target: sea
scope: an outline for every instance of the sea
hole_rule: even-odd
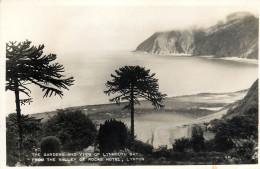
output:
[[[70,90],[64,90],[64,96],[61,98],[58,96],[43,98],[44,94],[38,86],[27,86],[32,90],[31,95],[33,102],[29,105],[22,106],[22,113],[27,114],[38,113],[47,111],[51,111],[62,108],[77,106],[90,105],[108,103],[112,96],[108,96],[103,92],[107,89],[105,85],[107,81],[112,79],[110,74],[115,74],[115,70],[126,65],[133,66],[138,65],[150,69],[150,73],[155,73],[155,76],[158,80],[160,92],[168,95],[168,97],[194,94],[208,92],[212,93],[233,92],[249,88],[258,77],[258,63],[253,63],[241,62],[230,60],[217,59],[210,56],[203,57],[193,56],[183,56],[146,54],[127,51],[93,51],[84,53],[64,53],[57,54],[57,62],[64,65],[65,69],[64,75],[67,77],[73,76],[75,80],[74,85],[68,88]],[[6,94],[6,110],[7,114],[15,112],[14,92],[7,91]],[[21,94],[21,98],[26,98],[28,97]]]

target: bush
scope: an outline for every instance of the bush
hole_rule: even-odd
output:
[[[173,145],[172,144],[173,150],[173,151],[178,152],[183,152],[187,150],[188,149],[190,149],[191,145],[191,140],[188,138],[183,137],[180,139],[175,139],[175,141]]]
[[[105,121],[105,123],[100,125],[100,127],[98,135],[98,141],[100,152],[112,152],[116,151],[123,150],[127,147],[128,143],[128,130],[126,126],[123,122],[119,121],[114,120],[116,119],[113,119]]]
[[[144,155],[151,155],[153,150],[153,146],[149,144],[141,142],[142,141],[136,140],[135,141],[134,145],[135,151],[135,152],[140,153]]]
[[[61,144],[59,139],[54,136],[49,136],[45,138],[41,141],[40,147],[41,149],[41,154],[44,158],[44,153],[60,153],[61,151]]]
[[[71,110],[67,109],[65,110],[59,110],[56,115],[50,118],[48,122],[44,125],[45,133],[46,136],[56,136],[61,142],[63,151],[73,152],[82,150],[93,144],[95,141],[97,132],[96,127],[86,114],[79,110]]]
[[[61,151],[61,145],[60,141],[57,137],[53,136],[48,136],[41,141],[40,145],[41,151],[41,155],[44,159],[44,161],[39,163],[38,165],[41,166],[63,166],[68,165],[64,162],[59,161],[59,156],[47,156],[43,154],[46,153],[60,153]],[[55,158],[55,161],[48,161],[47,158]]]
[[[233,141],[232,141],[231,137],[221,133],[222,132],[219,132],[215,135],[214,140],[214,149],[219,152],[227,152],[234,147]]]
[[[214,149],[214,140],[212,139],[210,140],[205,140],[204,142],[205,146],[205,150],[209,152],[213,151]]]
[[[163,157],[167,159],[170,159],[171,157],[171,153],[173,152],[169,149],[167,149],[167,146],[159,146],[159,148],[153,153],[153,157],[157,159]]]
[[[241,159],[241,160],[244,164],[257,163],[257,159],[253,159],[253,157],[257,151],[257,145],[258,145],[256,141],[252,140],[241,139],[239,140],[234,140],[235,144],[237,149],[236,149],[238,156],[239,154],[239,159]]]

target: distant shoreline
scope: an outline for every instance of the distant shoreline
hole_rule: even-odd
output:
[[[235,57],[228,57],[224,58],[218,58],[221,59],[231,61],[239,62],[246,63],[254,64],[258,65],[258,60],[254,59],[241,58]]]
[[[253,64],[258,65],[258,60],[256,59],[243,58],[237,57],[216,57],[213,55],[202,55],[196,56],[192,54],[178,53],[163,53],[159,54],[146,52],[140,51],[132,51],[133,54],[138,54],[140,53],[146,55],[150,54],[150,55],[167,56],[186,57],[196,57],[210,59],[217,59],[231,61],[243,63]]]

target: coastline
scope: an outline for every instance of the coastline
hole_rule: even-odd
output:
[[[212,59],[217,59],[229,61],[244,63],[253,64],[258,65],[259,61],[256,59],[252,59],[237,57],[232,56],[234,57],[216,57],[212,55],[206,55],[204,56],[197,56],[201,58]]]
[[[240,58],[238,57],[226,57],[224,58],[220,58],[218,59],[226,60],[230,61],[239,62],[245,63],[254,64],[258,65],[259,61],[255,59]]]
[[[258,65],[259,61],[257,59],[253,59],[238,57],[233,56],[231,57],[216,57],[213,55],[202,55],[194,56],[193,54],[177,53],[161,53],[159,54],[146,52],[140,51],[132,51],[133,54],[141,54],[139,53],[146,55],[150,54],[150,55],[167,56],[185,57],[196,57],[210,59],[217,59],[229,61],[244,63]]]

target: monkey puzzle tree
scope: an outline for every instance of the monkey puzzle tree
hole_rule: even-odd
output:
[[[31,41],[26,40],[26,41],[18,43],[14,42],[10,42],[6,44],[6,91],[9,90],[15,92],[15,97],[17,117],[18,133],[18,139],[19,159],[22,164],[23,162],[23,137],[21,119],[21,110],[20,105],[31,102],[33,100],[30,97],[31,90],[28,87],[28,85],[33,84],[38,85],[45,93],[43,97],[53,96],[51,94],[59,95],[61,98],[63,95],[62,89],[67,89],[68,91],[68,86],[73,85],[74,79],[73,77],[68,78],[64,78],[64,75],[60,74],[65,71],[63,65],[56,63],[51,64],[56,58],[56,54],[43,55],[44,45],[35,46],[31,46]],[[20,92],[28,96],[28,99],[20,99]]]
[[[125,66],[116,71],[115,69],[116,75],[111,74],[112,79],[111,81],[107,81],[106,85],[109,89],[103,92],[108,95],[112,94],[119,93],[119,95],[111,99],[110,98],[110,102],[115,102],[119,105],[121,101],[130,101],[123,109],[131,109],[131,149],[133,149],[134,143],[134,104],[140,104],[138,99],[143,98],[151,102],[154,108],[159,108],[163,107],[162,103],[166,96],[166,94],[162,94],[157,90],[159,90],[158,79],[154,78],[155,74],[149,74],[151,70],[145,70],[145,67],[135,66]]]

